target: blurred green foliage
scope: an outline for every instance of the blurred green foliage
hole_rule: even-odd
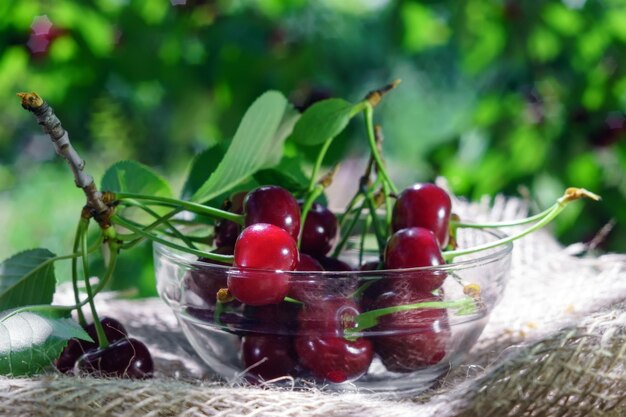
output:
[[[603,246],[606,250],[626,251],[626,212],[623,208],[626,184],[626,0],[453,1],[327,0],[258,0],[254,1],[180,0],[10,1],[0,2],[0,167],[0,201],[6,239],[0,245],[2,257],[30,246],[48,246],[61,253],[68,247],[81,202],[46,140],[42,140],[29,115],[19,108],[14,92],[26,89],[38,92],[52,103],[77,147],[84,152],[92,171],[98,174],[113,161],[130,158],[158,168],[171,180],[182,181],[192,155],[230,137],[247,106],[266,89],[279,89],[301,106],[314,97],[333,96],[356,100],[372,88],[401,77],[403,84],[385,99],[376,116],[385,128],[385,152],[401,185],[445,175],[456,193],[472,198],[500,193],[525,196],[537,207],[547,207],[569,185],[584,186],[604,196],[603,204],[580,204],[566,211],[554,229],[564,242],[590,239],[607,221],[617,222]],[[355,149],[364,150],[361,126],[357,126],[333,147],[335,161]]]

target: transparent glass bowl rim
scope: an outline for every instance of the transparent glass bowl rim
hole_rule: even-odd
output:
[[[311,275],[334,276],[340,275],[344,277],[355,276],[361,277],[374,276],[379,276],[382,274],[404,274],[414,272],[439,271],[451,271],[476,267],[494,262],[503,258],[512,252],[513,246],[513,242],[507,242],[496,246],[490,249],[488,253],[484,254],[479,252],[462,256],[472,256],[472,258],[456,262],[434,266],[418,267],[399,269],[391,269],[364,271],[359,270],[347,271],[291,271],[269,270],[246,268],[248,272],[257,271],[267,273],[288,273],[289,275],[306,277]],[[191,267],[206,269],[221,270],[227,272],[231,270],[238,271],[239,269],[235,267],[216,264],[195,259],[188,259],[190,255],[157,242],[153,242],[153,247],[156,253],[180,265]],[[494,229],[471,229],[471,230],[489,234],[493,236],[498,240],[508,237],[502,231]]]

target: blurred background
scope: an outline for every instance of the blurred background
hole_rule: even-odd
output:
[[[55,156],[51,145],[15,96],[16,91],[37,91],[52,104],[90,170],[98,179],[109,164],[120,159],[134,159],[154,167],[176,186],[182,184],[193,154],[231,137],[246,107],[260,94],[269,89],[280,90],[302,108],[319,99],[334,96],[356,101],[370,90],[399,77],[403,82],[377,109],[376,117],[385,130],[385,152],[400,186],[445,175],[455,192],[470,199],[501,193],[526,198],[533,208],[549,207],[568,185],[583,186],[604,196],[601,204],[577,204],[567,209],[552,228],[562,243],[591,240],[606,224],[610,230],[599,249],[626,252],[626,118],[626,0],[498,0],[397,1],[383,0],[230,0],[95,0],[91,2],[68,0],[0,1],[0,259],[30,247],[46,247],[59,254],[68,252],[83,199],[64,163]],[[148,246],[135,251],[144,262],[125,262],[114,288],[138,287],[140,296],[154,293]],[[331,151],[335,161],[347,156],[364,157],[366,152],[362,123],[353,122]],[[306,149],[312,157],[317,149]]]

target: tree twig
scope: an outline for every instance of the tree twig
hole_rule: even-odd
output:
[[[18,93],[17,96],[21,98],[23,108],[29,111],[34,115],[46,134],[50,137],[57,154],[65,159],[73,172],[76,186],[82,189],[86,197],[87,201],[86,205],[92,212],[93,217],[103,229],[110,226],[110,218],[111,212],[110,208],[103,199],[103,194],[98,190],[96,185],[92,176],[86,173],[84,169],[85,163],[70,143],[69,136],[66,130],[62,127],[61,122],[47,102],[46,102],[35,93]]]

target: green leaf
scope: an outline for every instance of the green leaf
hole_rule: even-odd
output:
[[[87,333],[75,322],[68,317],[70,311],[66,309],[58,309],[51,306],[35,306],[32,312],[21,308],[19,312],[9,311],[0,314],[0,375],[10,375],[14,376],[29,375],[36,373],[51,365],[54,360],[59,356],[70,338],[78,338],[86,340],[91,340]]]
[[[188,199],[192,197],[195,192],[199,190],[202,185],[208,180],[209,176],[213,173],[224,156],[227,151],[220,145],[215,145],[201,152],[194,157],[190,167],[188,175],[181,192],[181,198]]]
[[[7,259],[0,264],[0,311],[32,304],[51,304],[56,284],[53,261],[55,254],[46,249],[31,249],[17,254]]]
[[[276,167],[259,171],[254,175],[254,179],[261,185],[278,185],[288,190],[294,194],[307,188],[309,180],[302,170],[302,164],[299,158],[284,157]]]
[[[172,193],[169,185],[165,179],[148,167],[135,161],[119,161],[112,165],[104,174],[101,184],[101,190],[105,191],[122,192],[171,197]]]
[[[317,102],[307,109],[295,125],[291,136],[294,141],[301,144],[311,146],[320,144],[338,135],[344,130],[351,118],[364,109],[365,102],[360,102],[356,104],[351,103],[342,99],[334,98]]]
[[[208,179],[194,194],[192,198],[193,201],[207,201],[231,189],[248,178],[260,169],[272,167],[281,160],[284,141],[291,131],[299,115],[288,103],[286,99],[281,93],[274,91],[269,91],[259,97],[246,112],[225,155],[220,163]]]

